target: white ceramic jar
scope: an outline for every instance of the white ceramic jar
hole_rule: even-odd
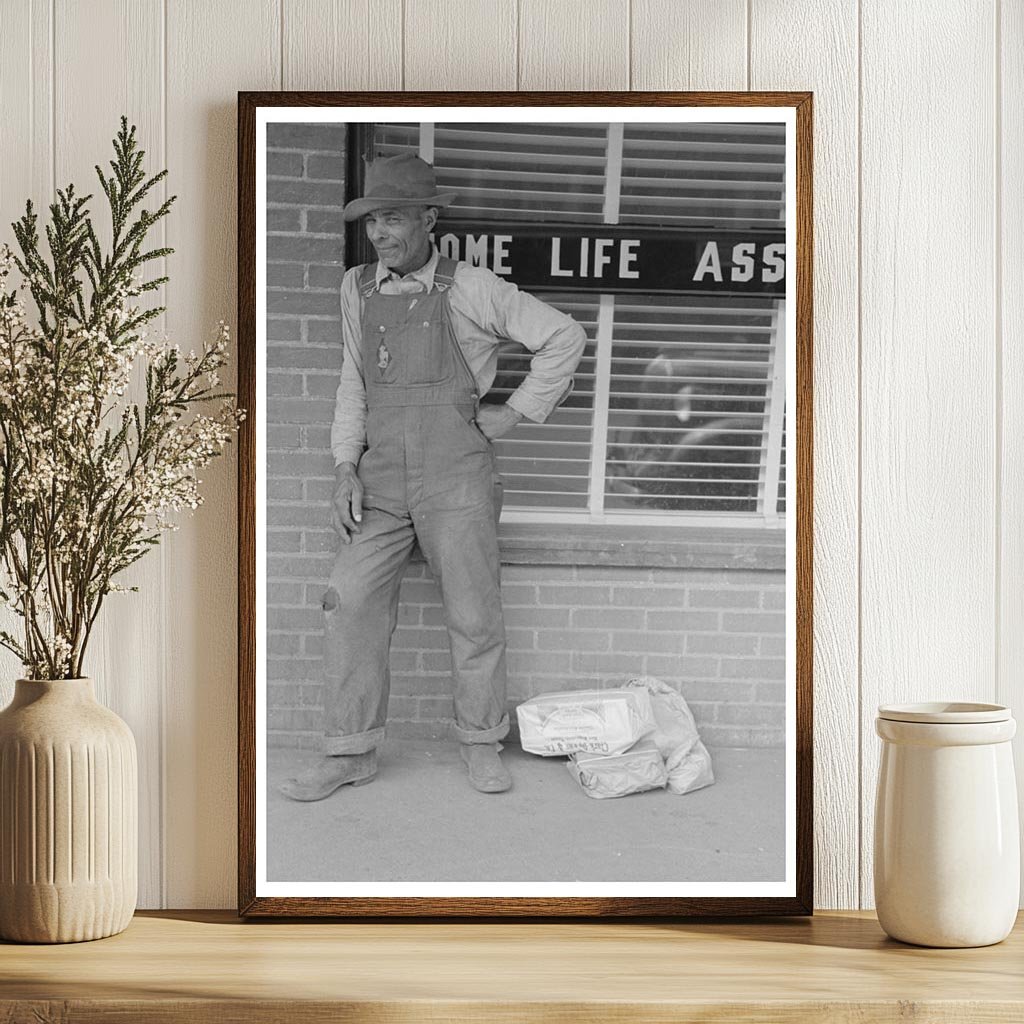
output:
[[[936,947],[969,947],[989,945],[1004,940],[1014,925],[1019,899],[1019,841],[1017,800],[1011,744],[1017,726],[1008,709],[1002,705],[966,703],[932,703],[880,706],[875,728],[883,742],[876,804],[874,874],[875,903],[880,924],[891,937],[908,943]]]

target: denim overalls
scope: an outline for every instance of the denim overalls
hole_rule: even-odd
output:
[[[474,380],[451,327],[447,301],[457,264],[441,257],[430,293],[385,295],[376,288],[374,263],[364,266],[358,281],[363,300],[361,353],[367,406],[366,449],[357,468],[364,490],[362,530],[339,550],[325,598],[324,706],[326,755],[355,754],[373,750],[383,738],[390,684],[388,647],[397,622],[400,583],[416,540],[440,588],[448,629],[454,681],[455,736],[461,743],[492,743],[507,735],[505,637],[501,606],[492,446],[474,423],[479,398]]]

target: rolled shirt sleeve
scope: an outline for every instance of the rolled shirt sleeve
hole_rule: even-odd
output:
[[[346,271],[340,291],[343,361],[340,381],[336,395],[335,413],[331,433],[331,448],[336,466],[346,461],[357,464],[365,447],[366,413],[366,395],[362,369],[361,342],[361,302],[358,290],[359,267]]]
[[[586,344],[586,334],[582,327],[569,316],[486,269],[460,264],[452,294],[452,308],[489,334],[518,343],[534,353],[528,374],[506,403],[531,421],[543,422],[571,390],[573,376]],[[488,387],[493,379],[493,369],[489,374]]]

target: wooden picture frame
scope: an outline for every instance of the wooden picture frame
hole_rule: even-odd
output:
[[[811,914],[813,905],[812,810],[812,95],[806,92],[614,92],[452,93],[240,92],[238,100],[238,401],[248,412],[239,437],[238,520],[239,539],[238,870],[239,914],[251,917],[308,916],[359,917],[668,917]],[[785,697],[778,715],[784,717],[785,803],[784,877],[769,884],[723,881],[711,895],[686,880],[647,887],[610,883],[583,892],[569,882],[559,891],[509,896],[506,886],[447,887],[443,895],[426,883],[416,894],[383,880],[370,895],[339,894],[322,884],[298,882],[287,892],[266,878],[267,729],[266,608],[267,574],[257,570],[266,563],[265,519],[257,498],[266,502],[265,385],[257,376],[266,363],[266,125],[278,117],[316,124],[410,122],[424,126],[426,108],[467,116],[479,108],[478,122],[521,121],[554,109],[565,121],[596,116],[596,107],[619,113],[628,127],[646,112],[653,118],[709,117],[718,110],[721,123],[743,124],[760,118],[786,126],[784,202],[787,245],[784,302],[795,314],[778,332],[791,353],[784,393],[790,404],[777,433],[788,423],[783,463],[796,466],[795,501],[771,537],[781,537],[786,631],[770,647],[785,650]],[[546,549],[545,564],[568,567],[580,559],[613,566],[621,542],[614,523],[601,522],[552,537],[525,523],[508,542],[513,564],[527,543]],[[659,541],[655,538],[631,562],[655,573],[663,565],[701,569],[700,557]],[[358,146],[350,145],[344,157],[331,157],[348,184],[344,200],[356,195],[351,183],[359,177]],[[742,567],[759,542],[755,536],[750,545],[729,542],[731,564]],[[623,799],[677,799],[681,808],[696,795],[647,794]],[[279,219],[299,224],[302,214],[288,211],[286,199]],[[342,122],[331,120],[339,110],[366,112]],[[766,651],[769,645],[750,637],[746,650]],[[308,170],[311,156],[298,154],[292,164]],[[337,211],[319,211],[340,224],[340,183]],[[302,207],[300,182],[296,182],[295,206]],[[781,507],[771,492],[771,516]],[[743,692],[758,693],[754,685],[742,684]],[[305,258],[297,248],[294,262],[300,266]],[[327,382],[318,379],[322,402]],[[750,540],[749,530],[735,535]]]

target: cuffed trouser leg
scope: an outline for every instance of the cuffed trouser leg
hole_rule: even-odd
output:
[[[351,544],[341,543],[324,600],[325,643],[324,660],[324,729],[323,752],[328,755],[359,754],[375,749],[383,737],[390,685],[389,662],[390,640],[396,626],[400,583],[413,547],[414,533],[410,518],[373,508],[365,509],[360,533],[352,535]]]
[[[424,501],[413,512],[420,546],[440,587],[448,629],[453,670],[455,707],[454,736],[462,743],[495,743],[510,731],[505,705],[507,684],[505,653],[506,643],[500,592],[500,567],[493,501],[488,489],[488,496],[462,508],[443,508],[444,499]]]
[[[471,730],[462,728],[456,722],[452,727],[452,734],[459,743],[466,744],[489,744],[498,742],[506,736],[510,729],[510,719],[506,712],[497,726],[487,730]]]

